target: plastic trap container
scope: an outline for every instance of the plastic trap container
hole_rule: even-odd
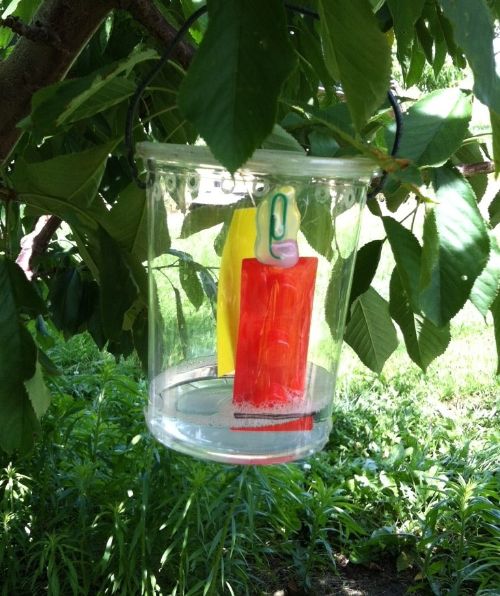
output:
[[[376,169],[372,161],[361,158],[335,159],[310,157],[294,152],[260,150],[233,176],[217,162],[206,147],[145,143],[139,145],[139,154],[148,165],[149,291],[149,402],[146,419],[152,434],[167,447],[201,458],[236,464],[272,464],[306,457],[325,446],[331,429],[333,399],[362,210],[369,181]]]

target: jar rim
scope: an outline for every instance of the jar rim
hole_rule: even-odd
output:
[[[378,172],[379,168],[375,162],[365,157],[334,158],[320,157],[312,157],[299,152],[263,149],[258,149],[246,163],[238,169],[238,173],[248,171],[260,174],[266,174],[287,175],[293,177],[314,177],[368,180]],[[152,161],[156,166],[167,165],[180,167],[211,168],[216,168],[222,171],[227,171],[213,155],[208,147],[204,145],[194,145],[142,142],[137,145],[137,155],[148,161]]]

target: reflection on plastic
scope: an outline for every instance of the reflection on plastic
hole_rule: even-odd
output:
[[[255,256],[261,263],[286,268],[295,266],[299,258],[297,236],[300,226],[300,215],[295,198],[295,189],[291,186],[283,186],[263,200],[257,209],[257,237],[255,245]]]
[[[231,373],[235,370],[235,358],[240,306],[241,269],[243,259],[253,257],[256,237],[256,208],[235,209],[233,215],[224,246],[219,277],[217,300],[217,375],[221,376]]]
[[[232,431],[263,431],[270,432],[311,431],[313,428],[313,416],[309,415],[289,421],[278,423],[261,426],[233,426]]]
[[[317,259],[301,257],[294,267],[285,269],[262,264],[256,259],[243,259],[241,286],[241,304],[233,398],[233,402],[243,413],[247,407],[275,414],[273,422],[279,419],[280,412],[287,413],[286,430],[306,430],[313,422],[299,417],[292,426],[289,414],[291,410],[298,413],[307,411],[307,406],[304,402],[307,356],[317,263]],[[268,420],[267,425],[270,430],[275,428]],[[268,430],[261,426],[253,430]]]

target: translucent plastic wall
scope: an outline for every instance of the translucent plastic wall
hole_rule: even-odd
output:
[[[149,168],[149,233],[150,325],[149,329],[150,393],[147,420],[152,433],[166,446],[194,456],[231,463],[254,464],[278,463],[304,457],[323,447],[331,429],[333,400],[348,298],[359,232],[360,218],[373,165],[365,160],[312,158],[291,152],[257,151],[250,162],[233,176],[218,164],[205,147],[144,144],[139,149]]]

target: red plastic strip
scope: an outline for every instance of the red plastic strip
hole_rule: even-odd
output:
[[[301,257],[296,265],[290,268],[280,268],[263,264],[255,259],[244,259],[242,265],[240,315],[233,396],[233,403],[245,410],[281,413],[291,408],[296,412],[305,405],[303,401],[305,390],[307,356],[317,263],[317,258]],[[248,427],[248,430],[274,430],[278,426],[285,430],[308,430],[301,420],[257,427]]]

